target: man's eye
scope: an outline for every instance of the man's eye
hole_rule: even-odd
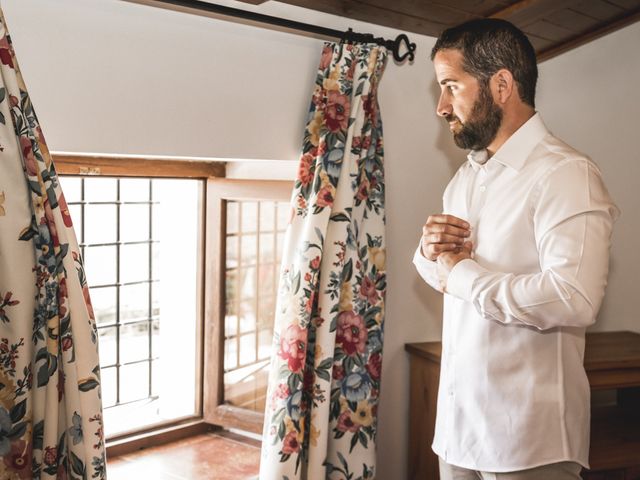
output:
[[[447,85],[447,88],[449,92],[451,92],[455,91],[456,87],[453,85]]]

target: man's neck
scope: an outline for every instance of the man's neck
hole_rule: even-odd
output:
[[[504,111],[502,123],[494,139],[487,148],[488,157],[491,158],[500,147],[525,123],[536,113],[534,108],[523,104],[522,107],[508,114]]]

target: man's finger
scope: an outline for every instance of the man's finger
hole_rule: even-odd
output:
[[[428,217],[426,224],[446,224],[453,225],[459,227],[463,229],[469,229],[470,226],[468,222],[455,216],[447,214],[436,214]]]
[[[426,224],[426,233],[431,234],[444,233],[442,234],[454,235],[458,237],[468,237],[470,234],[470,230],[466,229],[449,224],[439,223]]]

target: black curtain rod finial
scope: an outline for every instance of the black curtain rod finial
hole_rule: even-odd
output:
[[[355,32],[350,27],[343,35],[340,42],[347,42],[351,43],[355,42],[368,43],[375,43],[388,49],[392,54],[395,61],[402,63],[407,57],[411,63],[415,57],[416,44],[411,42],[406,34],[401,34],[394,40],[387,40],[381,37],[375,37],[371,34],[363,34]],[[403,46],[405,51],[401,53]]]

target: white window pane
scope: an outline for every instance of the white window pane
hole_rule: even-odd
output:
[[[117,201],[117,179],[113,178],[85,178],[84,193],[85,201],[92,202],[113,202]]]
[[[137,320],[149,318],[149,284],[143,283],[144,284],[125,285],[120,288],[120,317],[121,321],[128,320]]]
[[[117,331],[116,327],[110,327],[106,328],[98,328],[99,336],[99,345],[100,361],[101,365],[106,366],[115,365],[117,362],[117,338],[116,340]]]
[[[126,402],[143,399],[149,396],[149,366],[147,361],[142,363],[122,366],[120,369],[120,402]]]
[[[111,324],[116,322],[116,287],[106,287],[104,288],[94,288],[90,289],[90,294],[93,310],[98,324]]]
[[[146,280],[150,279],[149,262],[149,244],[134,244],[132,245],[122,245],[120,248],[120,282],[123,283]]]
[[[120,206],[120,215],[121,241],[138,241],[150,239],[149,224],[149,206],[143,204],[125,205]]]
[[[255,359],[256,353],[255,347],[256,335],[254,334],[248,334],[240,337],[240,365],[246,365],[255,362],[256,358]]]
[[[242,301],[240,305],[240,332],[242,333],[250,331],[255,330],[256,326],[256,316],[255,308],[256,308],[254,299],[248,299]]]
[[[257,252],[256,235],[243,235],[241,238],[241,263],[245,265],[254,265],[257,260]]]
[[[117,398],[117,385],[116,370],[115,366],[110,368],[101,368],[101,384],[103,407],[105,408],[116,404]]]
[[[265,202],[260,203],[260,230],[264,232],[273,231],[276,227],[275,220],[276,208],[276,204],[273,202]]]
[[[65,197],[67,204],[73,202],[77,202],[81,201],[81,185],[82,179],[79,177],[59,177],[60,185]]]
[[[69,205],[69,211],[74,229],[78,242],[82,243],[84,240],[82,237],[82,219],[83,221],[82,213],[82,209],[81,205]]]
[[[242,233],[251,232],[255,232],[257,228],[257,202],[242,202],[241,205],[242,229]]]
[[[109,246],[91,247],[85,247],[84,260],[85,269],[89,286],[103,285],[110,284],[115,284],[117,280],[117,248],[114,244]]]
[[[238,220],[240,208],[239,207],[239,203],[234,201],[226,201],[227,224],[226,229],[228,233],[237,233],[238,231],[239,222]]]
[[[117,216],[116,205],[85,205],[85,237],[84,242],[88,244],[99,244],[116,242],[117,238]]]
[[[147,322],[142,322],[134,324],[120,326],[120,363],[126,363],[149,358],[149,326]]]
[[[150,192],[150,182],[148,179],[128,178],[124,178],[120,180],[120,200],[125,202],[130,201],[148,201]]]

